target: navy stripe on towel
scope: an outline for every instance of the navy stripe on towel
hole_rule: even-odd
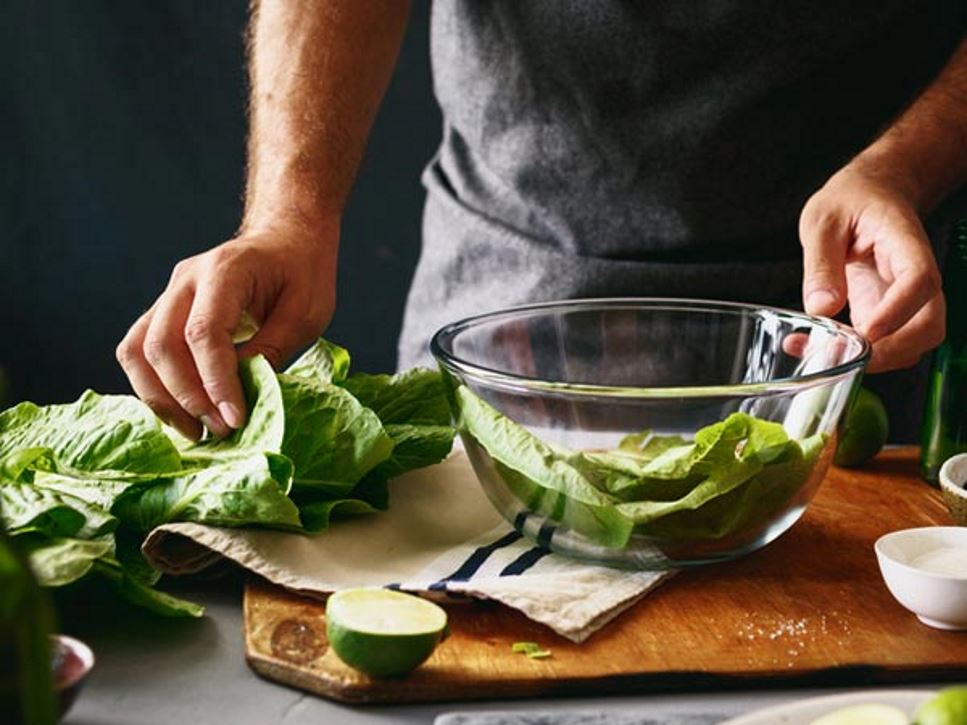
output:
[[[428,590],[437,591],[446,589],[447,583],[453,581],[464,582],[469,580],[495,551],[510,545],[523,537],[518,531],[512,531],[496,541],[475,550],[454,573],[430,585]]]
[[[530,568],[551,551],[538,546],[530,549],[522,554],[516,559],[508,565],[500,572],[499,576],[513,576],[522,574]]]

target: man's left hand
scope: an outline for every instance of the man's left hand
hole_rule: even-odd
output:
[[[877,372],[913,366],[923,354],[943,341],[945,326],[945,304],[936,260],[918,215],[899,181],[855,161],[835,174],[807,202],[800,217],[799,232],[804,254],[803,303],[807,313],[834,317],[849,303],[852,324],[874,344],[869,371]]]

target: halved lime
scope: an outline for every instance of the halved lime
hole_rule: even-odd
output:
[[[877,454],[885,444],[888,436],[888,418],[884,404],[876,394],[865,388],[861,388],[856,398],[847,413],[845,421],[834,457],[834,463],[839,466],[859,466]]]
[[[962,725],[967,722],[967,685],[943,689],[935,696],[920,706],[916,713],[914,721],[915,725]]]
[[[401,676],[411,671],[427,659],[446,634],[447,614],[440,606],[419,597],[385,589],[361,588],[340,591],[330,596],[326,605],[327,633],[331,647],[346,664],[367,674],[380,677]]]
[[[909,721],[907,715],[901,710],[895,707],[881,704],[863,704],[840,709],[812,721],[809,725],[908,725]]]

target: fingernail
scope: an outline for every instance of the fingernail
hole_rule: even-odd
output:
[[[204,414],[199,417],[199,419],[206,431],[216,438],[225,438],[230,432],[225,423],[210,415]]]
[[[217,407],[219,412],[227,425],[235,429],[241,428],[244,422],[238,408],[233,404],[226,402],[220,402]]]
[[[827,310],[834,308],[837,302],[837,297],[831,292],[827,290],[817,290],[810,293],[806,299],[806,311],[812,313]]]
[[[873,325],[869,327],[862,331],[865,337],[869,340],[874,342],[880,339],[883,335],[883,328],[877,325]]]

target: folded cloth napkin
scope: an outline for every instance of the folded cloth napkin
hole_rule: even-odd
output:
[[[152,531],[143,545],[143,553],[155,567],[169,574],[195,573],[225,557],[279,585],[302,593],[323,594],[347,588],[365,586],[389,587],[432,596],[465,596],[500,601],[575,642],[581,642],[664,580],[669,572],[629,572],[588,564],[552,553],[521,536],[494,509],[481,488],[463,451],[456,451],[441,464],[406,474],[390,482],[390,508],[387,512],[340,521],[323,534],[312,536],[263,530],[218,528],[189,523],[167,524]]]

